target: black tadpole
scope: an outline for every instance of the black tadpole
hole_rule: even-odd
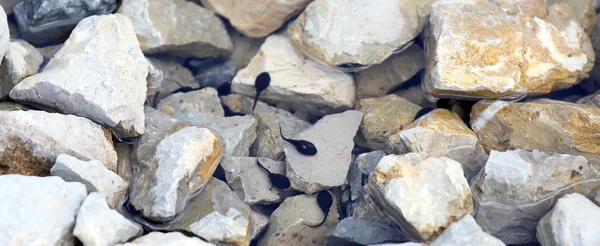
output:
[[[414,118],[414,120],[416,120],[424,115],[425,115],[434,110],[433,108],[429,107],[425,108],[423,108],[417,112],[417,113]]]
[[[255,99],[252,110],[253,112],[255,108],[261,93],[270,85],[271,78],[268,72],[262,72],[256,77],[255,81],[255,85],[256,93]]]
[[[304,140],[300,140],[288,139],[284,137],[282,133],[281,124],[279,124],[280,130],[280,134],[282,139],[290,143],[295,147],[298,152],[304,155],[311,156],[316,155],[317,153],[317,149],[314,144],[308,141]]]
[[[288,178],[284,175],[273,173],[271,172],[265,167],[257,160],[257,164],[263,168],[269,175],[269,178],[273,186],[279,189],[284,189],[282,190],[288,189],[292,186]]]
[[[325,190],[318,192],[317,198],[317,202],[324,214],[324,218],[323,221],[319,224],[312,227],[318,227],[324,224],[326,220],[332,205],[333,205],[333,199],[332,194]]]

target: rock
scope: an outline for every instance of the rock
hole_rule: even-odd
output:
[[[0,64],[2,63],[1,61],[8,49],[7,45],[9,44],[10,36],[9,28],[6,14],[3,9],[4,5],[4,3],[0,9]]]
[[[363,115],[360,111],[349,110],[343,113],[328,115],[319,120],[315,125],[308,129],[303,131],[293,138],[309,141],[317,148],[318,153],[313,156],[307,156],[299,153],[292,144],[286,143],[284,150],[286,157],[287,169],[287,175],[293,187],[298,190],[310,194],[323,190],[342,185],[344,183],[352,160],[351,151],[354,145],[352,140],[356,133]]]
[[[179,232],[171,232],[167,233],[159,232],[152,232],[136,239],[131,242],[123,244],[118,244],[118,246],[211,246],[214,244],[207,243],[196,237],[189,237]]]
[[[259,1],[227,0],[201,0],[202,5],[212,10],[228,19],[231,24],[240,32],[249,37],[257,38],[261,37],[265,37],[279,29],[285,22],[302,11],[312,0],[305,0],[285,2]]]
[[[412,122],[421,108],[403,98],[393,95],[389,95],[381,98],[360,99],[356,108],[364,113],[364,117],[361,123],[360,128],[362,135],[365,139],[368,147],[374,150],[382,150],[386,148],[389,137],[401,130]]]
[[[398,242],[406,241],[401,232],[394,228],[357,218],[349,217],[342,220],[336,225],[334,229],[327,233],[326,245],[346,245],[353,244],[368,245],[391,241]]]
[[[24,0],[0,0],[0,6],[3,8],[7,15],[10,15],[13,11],[14,6],[19,3],[23,1]]]
[[[246,67],[254,56],[257,54],[261,46],[264,42],[266,38],[250,38],[243,35],[231,28],[229,34],[232,40],[234,46],[234,50],[230,58],[234,61],[238,69],[242,69]]]
[[[115,150],[117,154],[118,158],[117,170],[117,174],[128,184],[130,183],[132,174],[131,155],[132,148],[130,144],[124,143],[116,143],[115,146]]]
[[[130,188],[130,203],[148,219],[161,222],[172,220],[184,207],[192,196],[202,189],[209,181],[217,166],[223,156],[224,150],[223,140],[218,133],[211,129],[185,122],[179,122],[158,111],[146,108],[146,122],[147,132],[136,140],[133,150],[132,166],[133,170],[132,182]]]
[[[474,218],[469,214],[453,224],[444,231],[435,241],[431,243],[431,246],[459,245],[470,246],[505,246],[505,244],[500,240],[482,231],[482,230],[476,222]]]
[[[145,98],[146,78],[148,71],[147,64],[138,44],[132,25],[128,18],[121,14],[88,17],[80,22],[64,45],[52,59],[42,72],[27,78],[15,86],[10,93],[10,97],[15,100],[39,104],[55,108],[65,113],[85,117],[108,127],[120,137],[135,137],[144,132],[144,121],[143,106]]]
[[[269,219],[269,217],[263,214],[252,209],[251,212],[252,229],[251,234],[251,240],[257,239],[257,235],[258,236],[265,230],[268,225]]]
[[[337,209],[337,200],[335,199],[328,214],[326,216],[319,206],[316,199],[317,195],[304,195],[304,194],[287,198],[272,214],[269,220],[269,226],[265,234],[258,242],[258,246],[291,245],[324,245],[326,233],[335,227],[338,222],[339,215]],[[319,225],[325,218],[327,220],[321,225]]]
[[[403,84],[417,74],[421,70],[425,68],[425,55],[423,49],[419,46],[415,44],[409,46],[406,50],[387,59],[383,63],[375,65],[355,75],[356,95],[357,99],[360,99],[376,97],[381,97],[386,95]]]
[[[404,155],[389,155],[381,159],[375,171],[369,175],[368,191],[392,218],[401,229],[404,235],[411,241],[433,241],[450,225],[473,211],[473,201],[470,189],[464,176],[461,164],[446,157],[424,159],[420,154],[411,153]]]
[[[0,111],[0,174],[18,174],[36,176],[47,176],[57,157],[61,154],[67,154],[85,160],[97,160],[101,162],[110,170],[116,170],[117,158],[109,133],[105,131],[99,126],[84,118],[40,111]]]
[[[222,22],[214,13],[190,1],[182,0],[124,0],[117,12],[132,18],[141,47],[145,54],[153,54],[160,53],[184,57],[209,57],[226,56],[233,51],[232,43]],[[164,13],[173,13],[167,15]]]
[[[425,108],[425,107],[436,108],[436,98],[432,97],[432,96],[425,92],[423,86],[421,85],[421,81],[419,78],[418,84],[409,87],[405,89],[399,90],[393,93],[394,94],[403,98],[415,104]]]
[[[188,62],[188,65],[193,66],[195,71],[195,77],[196,83],[200,85],[201,88],[210,87],[219,89],[226,84],[231,82],[237,73],[238,69],[234,61],[224,61],[218,58],[211,58],[198,61],[193,59],[192,62]]]
[[[392,222],[390,217],[384,212],[382,207],[369,195],[367,191],[369,188],[368,184],[365,184],[361,190],[356,200],[349,203],[347,207],[347,213],[349,217],[353,217],[363,219],[367,221],[373,222],[384,225],[388,226],[397,227],[394,222]]]
[[[186,87],[194,89],[198,89],[199,87],[190,71],[178,63],[173,61],[168,61],[150,58],[148,60],[150,67],[149,73],[150,81],[148,84],[147,99],[152,105],[154,105],[171,94],[179,89]]]
[[[484,169],[472,180],[472,189],[478,212],[475,218],[484,231],[500,239],[507,244],[519,244],[535,241],[535,229],[538,222],[545,214],[551,210],[555,201],[565,194],[576,192],[587,195],[600,183],[600,176],[595,169],[584,157],[564,154],[548,154],[537,150],[531,151],[519,150],[502,152],[492,151]]]
[[[61,43],[68,38],[72,31],[80,21],[89,16],[110,14],[117,8],[118,0],[101,0],[97,1],[77,0],[54,0],[50,1],[44,0],[27,0],[14,6],[14,14],[23,38],[34,45],[41,46],[56,44]]]
[[[41,55],[44,57],[45,63],[51,59],[51,58],[65,45],[61,43],[61,44],[47,46],[39,48],[37,48]]]
[[[351,165],[348,175],[348,182],[350,186],[351,194],[351,201],[354,201],[360,197],[363,187],[367,182],[368,176],[376,167],[379,162],[386,154],[385,152],[379,150],[377,151],[373,151],[368,153],[364,153],[357,156],[356,157]]]
[[[23,105],[17,103],[9,102],[0,102],[0,111],[18,111],[25,110],[28,108]]]
[[[73,235],[77,237],[84,245],[104,245],[109,246],[125,242],[134,237],[140,235],[143,231],[140,226],[128,220],[116,211],[111,209],[106,202],[106,198],[103,194],[96,192],[92,192],[84,199],[78,211]]]
[[[574,245],[595,245],[600,243],[600,236],[596,232],[600,225],[600,208],[595,204],[580,194],[576,193],[565,195],[565,196],[558,200],[552,210],[541,219],[537,226],[537,239],[543,245],[555,245],[559,246]]]
[[[300,52],[295,49],[287,37],[280,35],[271,35],[266,40],[255,57],[251,60],[249,65],[238,72],[232,83],[232,92],[255,98],[256,91],[254,86],[257,75],[263,72],[269,72],[271,79],[269,87],[261,93],[260,99],[271,104],[286,103],[290,104],[293,109],[299,111],[305,111],[322,115],[344,111],[354,107],[355,90],[352,77],[334,68],[327,67],[304,57]]]
[[[587,34],[591,34],[594,27],[596,23],[596,13],[594,4],[594,0],[547,0],[548,5],[559,3],[567,3],[572,9],[572,13],[575,18],[586,32]]]
[[[7,50],[4,59],[1,64],[0,69],[0,79],[1,83],[0,92],[0,98],[7,96],[10,91],[17,84],[27,77],[37,73],[44,60],[41,54],[37,50],[37,49],[25,41],[19,40],[12,41],[7,44]]]
[[[421,31],[426,24],[433,0],[418,1],[408,0],[384,0],[365,2],[358,0],[325,0],[323,1],[313,1],[306,9],[291,25],[287,31],[290,38],[296,47],[309,57],[329,64],[353,71],[364,68],[372,64],[380,63],[404,46],[410,43]],[[378,13],[377,17],[372,15],[372,13]]]
[[[228,183],[244,203],[249,205],[260,204],[269,204],[281,201],[280,190],[272,185],[268,172],[264,170],[262,166],[258,164],[257,158],[253,157],[236,157],[226,156],[221,162],[220,164],[224,171]]]
[[[98,192],[105,196],[110,207],[115,208],[125,196],[127,192],[128,184],[117,174],[109,170],[100,162],[96,160],[83,161],[69,155],[61,154],[56,158],[56,163],[50,171],[51,175],[60,177],[64,180],[70,182],[79,182],[85,185],[88,193],[94,192]]]
[[[285,110],[280,109],[259,101],[253,112],[252,107],[254,99],[252,98],[236,94],[221,97],[221,103],[234,113],[249,114],[253,115],[258,122],[256,131],[258,132],[256,140],[252,145],[250,149],[250,155],[255,156],[268,158],[276,160],[282,160],[284,156],[283,148],[286,142],[281,138],[279,126],[281,123],[281,129],[286,138],[295,137],[301,131],[309,128],[311,124],[297,117]]]
[[[0,198],[0,216],[4,219],[0,220],[0,245],[74,245],[74,239],[72,233],[76,215],[81,203],[87,195],[85,186],[76,182],[66,182],[57,177],[32,177],[17,175],[0,175]]]
[[[425,88],[429,93],[439,97],[492,98],[520,98],[531,95],[547,94],[552,91],[569,88],[588,76],[588,72],[592,69],[595,60],[591,43],[585,32],[572,16],[569,6],[565,4],[555,4],[548,8],[543,1],[509,1],[475,0],[473,1],[439,1],[433,4],[430,19],[431,25],[425,35],[428,49],[428,67],[425,81]]]
[[[208,113],[217,116],[224,117],[224,111],[222,107],[216,90],[210,87],[199,90],[182,93],[173,94],[160,101],[158,105],[158,109],[168,114],[172,114],[176,112],[181,113],[185,113],[189,111],[198,111]]]
[[[11,21],[8,22],[8,26],[10,37],[10,39],[22,39],[20,32],[18,28],[17,24]]]

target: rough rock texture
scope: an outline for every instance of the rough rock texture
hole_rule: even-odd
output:
[[[435,241],[431,243],[431,246],[448,246],[452,245],[471,246],[505,246],[505,244],[500,240],[482,231],[482,230],[476,222],[474,218],[469,214],[453,224],[444,231]]]
[[[2,63],[1,61],[7,51],[7,46],[9,42],[10,38],[10,34],[6,14],[3,8],[0,8],[0,64]]]
[[[147,54],[163,53],[176,56],[189,57],[211,57],[227,55],[233,51],[232,43],[222,22],[213,12],[204,8],[193,2],[184,0],[123,0],[118,12],[131,18],[142,49]]]
[[[102,193],[92,192],[83,201],[77,215],[75,227],[73,233],[85,246],[111,246],[116,244],[125,242],[138,235],[142,234],[143,230],[140,226],[128,220],[122,215],[116,211],[111,209],[106,202],[106,198]]]
[[[397,242],[406,241],[401,232],[396,229],[391,227],[357,218],[349,217],[342,220],[336,225],[334,229],[327,233],[326,245],[347,245],[353,243],[363,245],[368,245],[386,242]]]
[[[98,160],[83,161],[69,155],[62,154],[57,157],[55,164],[50,171],[51,175],[60,177],[64,180],[70,182],[79,182],[85,185],[88,193],[95,192],[99,192],[105,196],[109,205],[113,208],[115,208],[125,196],[127,192],[128,185],[119,175],[109,170]]]
[[[213,244],[205,242],[200,239],[196,237],[189,237],[179,232],[171,232],[167,233],[157,232],[152,232],[136,239],[131,242],[123,244],[118,244],[118,246],[212,246]]]
[[[269,72],[271,79],[270,86],[260,94],[260,100],[274,104],[281,103],[288,103],[294,109],[298,111],[305,111],[322,115],[337,112],[341,112],[354,106],[355,90],[352,77],[334,68],[327,67],[304,57],[300,52],[296,50],[286,36],[278,35],[270,35],[248,66],[238,72],[232,83],[232,92],[255,98],[256,91],[254,86],[256,77],[263,72]]]
[[[359,101],[356,109],[362,111],[364,116],[360,126],[360,131],[366,142],[368,147],[375,150],[382,150],[386,148],[389,137],[401,130],[412,122],[421,108],[403,98],[393,95],[389,95],[381,98],[375,98],[363,99]]]
[[[377,151],[373,151],[368,153],[364,153],[357,156],[356,157],[351,165],[350,169],[348,173],[348,182],[350,186],[351,195],[350,196],[350,200],[353,201],[360,197],[364,186],[367,182],[368,176],[376,167],[379,162],[386,154],[385,152],[379,150]]]
[[[44,59],[37,49],[25,41],[21,40],[16,40],[8,43],[6,48],[7,50],[0,67],[0,98],[7,96],[14,86],[20,82],[25,78],[34,74],[37,73]]]
[[[533,94],[546,94],[552,91],[568,88],[587,77],[594,64],[595,59],[591,43],[586,33],[573,17],[568,4],[556,4],[546,8],[544,1],[506,1],[480,0],[462,1],[439,1],[433,4],[430,19],[431,25],[426,33],[426,40],[428,48],[428,68],[425,83],[428,92],[437,95],[460,97],[493,98],[518,98]]]
[[[75,217],[80,206],[87,194],[85,186],[76,182],[66,182],[58,177],[32,177],[17,175],[0,175],[0,198],[0,218],[0,245],[74,245],[72,230],[75,223]]]
[[[475,218],[483,230],[502,240],[505,244],[519,244],[535,241],[535,231],[537,223],[545,214],[551,210],[554,202],[564,194],[575,192],[587,195],[600,183],[600,176],[597,171],[584,157],[564,154],[557,154],[553,155],[535,150],[531,152],[523,150],[516,150],[504,152],[492,151],[484,169],[472,182],[472,189],[478,211]]]
[[[200,85],[201,88],[210,87],[216,88],[220,88],[231,82],[237,73],[238,69],[234,61],[231,60],[225,61],[219,58],[204,59],[196,63],[188,62],[188,66],[194,66],[193,70],[195,70],[195,77],[196,83]]]
[[[117,156],[112,144],[110,134],[94,123],[84,118],[40,111],[0,111],[0,174],[17,174],[37,176],[47,176],[57,157],[61,154],[67,154],[85,160],[97,160],[101,162],[110,170],[115,171],[117,164]]]
[[[360,218],[372,222],[388,226],[397,227],[390,217],[386,214],[381,206],[368,194],[367,190],[369,189],[368,184],[363,186],[363,187],[356,200],[349,203],[346,210],[349,217]]]
[[[308,129],[303,131],[293,138],[309,141],[314,144],[318,152],[313,156],[307,156],[299,153],[292,144],[286,143],[284,150],[285,151],[287,167],[287,176],[295,189],[311,194],[323,190],[342,185],[345,181],[352,160],[351,151],[354,145],[352,140],[356,133],[363,115],[360,111],[349,110],[343,113],[328,115],[319,120],[315,125]]]
[[[261,204],[267,204],[279,202],[281,198],[279,194],[281,191],[277,188],[272,186],[269,175],[259,163],[257,157],[234,157],[228,156],[223,158],[220,164],[225,172],[227,182],[241,199],[248,205]]]
[[[600,226],[600,208],[585,197],[577,193],[573,193],[564,196],[557,201],[553,209],[541,219],[537,226],[537,239],[543,245],[570,246],[596,245],[600,244],[600,235],[596,232]]]
[[[238,69],[242,69],[246,67],[254,56],[258,53],[258,51],[265,40],[265,38],[250,38],[245,36],[231,28],[229,31],[230,36],[234,45],[234,50],[230,58],[234,61]]]
[[[596,13],[594,3],[595,0],[547,0],[548,5],[556,3],[567,3],[572,9],[573,15],[582,27],[587,33],[587,34],[591,34],[593,30],[596,23]]]
[[[224,144],[220,135],[213,130],[186,122],[179,122],[158,111],[146,108],[146,122],[147,132],[136,140],[132,155],[133,172],[130,197],[131,204],[147,218],[156,221],[168,221],[174,218],[184,207],[192,195],[196,193],[209,181],[224,153]]]
[[[196,82],[193,75],[189,70],[178,63],[173,61],[155,59],[150,57],[148,60],[149,66],[148,87],[147,96],[147,100],[153,105],[182,87],[186,87],[194,89],[200,88]]]
[[[433,0],[379,0],[375,1],[351,0],[323,0],[319,1],[313,1],[288,29],[288,34],[295,45],[308,56],[331,65],[351,68],[362,67],[382,62],[400,48],[413,40],[421,31],[426,24]]]
[[[252,230],[251,233],[251,240],[257,239],[256,237],[263,234],[261,234],[266,228],[268,226],[269,218],[268,216],[256,211],[252,208],[251,213]]]
[[[423,159],[420,154],[411,153],[404,155],[389,155],[381,159],[376,169],[369,175],[368,191],[400,227],[407,238],[413,241],[433,241],[450,225],[469,213],[473,212],[473,201],[470,189],[464,176],[461,164],[446,157]]]
[[[55,108],[65,113],[85,117],[110,128],[119,136],[128,137],[136,136],[144,132],[144,120],[143,107],[145,96],[148,67],[137,40],[130,19],[122,15],[114,15],[94,16],[82,20],[73,31],[72,36],[65,42],[64,46],[52,59],[42,72],[27,78],[15,86],[9,95],[12,99],[40,104]]]
[[[204,88],[204,89],[183,93],[179,93],[173,94],[160,101],[157,108],[162,111],[168,114],[181,113],[186,113],[189,111],[198,111],[208,113],[217,116],[224,117],[224,112],[219,99],[217,91],[213,88]]]

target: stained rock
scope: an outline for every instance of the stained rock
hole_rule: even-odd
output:
[[[518,98],[530,95],[546,94],[552,91],[569,88],[588,76],[588,72],[593,68],[595,59],[591,43],[586,33],[572,16],[569,5],[557,4],[547,7],[544,1],[509,1],[475,0],[473,1],[439,1],[433,4],[430,19],[431,25],[425,35],[428,48],[428,58],[427,73],[424,83],[428,92],[434,95],[443,96],[485,98]]]
[[[87,119],[74,116],[40,111],[0,111],[0,174],[17,174],[37,176],[47,176],[57,157],[61,154],[67,154],[85,160],[98,160],[110,170],[116,170],[117,162],[117,156],[111,142],[110,135],[99,126]]]
[[[171,232],[167,233],[159,232],[152,232],[128,243],[122,244],[118,244],[118,246],[213,246],[213,244],[205,242],[200,239],[196,237],[189,237],[179,232]]]
[[[381,159],[375,171],[369,175],[368,191],[374,198],[400,227],[405,236],[412,241],[433,241],[450,225],[473,211],[473,201],[470,189],[464,176],[461,164],[446,157],[423,159],[420,154],[411,153],[404,155],[389,155]]]
[[[266,38],[250,38],[243,35],[231,28],[229,34],[231,38],[234,45],[234,50],[230,58],[234,61],[238,69],[242,69],[246,67],[254,56],[257,54],[261,46],[264,42]]]
[[[220,88],[226,84],[231,82],[237,73],[238,69],[234,61],[229,60],[225,62],[223,59],[215,58],[210,58],[199,61],[193,60],[187,64],[190,66],[192,66],[195,74],[194,78],[195,78],[197,84],[199,84],[201,88],[210,87],[216,88]]]
[[[80,22],[64,45],[52,59],[42,72],[27,78],[15,86],[9,95],[13,99],[53,107],[65,113],[85,117],[110,128],[120,137],[134,137],[144,132],[144,122],[143,105],[145,100],[146,82],[148,67],[137,40],[130,19],[122,15],[116,15],[93,16],[85,19]]]
[[[327,67],[304,57],[300,52],[295,49],[287,36],[277,35],[270,35],[248,66],[238,72],[232,83],[232,92],[252,97],[257,93],[254,86],[256,77],[263,72],[270,72],[271,80],[269,87],[261,93],[260,99],[271,104],[286,103],[292,108],[298,111],[306,111],[321,115],[344,111],[353,107],[355,99],[355,90],[352,77],[334,68]]]
[[[484,169],[474,179],[472,183],[472,189],[478,211],[475,218],[484,231],[500,239],[507,244],[519,244],[535,241],[536,224],[543,216],[552,209],[554,202],[564,194],[575,192],[587,195],[600,183],[600,177],[597,171],[584,157],[564,154],[548,154],[537,150],[531,151],[519,150],[502,152],[492,151]]]
[[[151,54],[162,53],[176,56],[189,57],[212,57],[229,55],[233,50],[232,43],[222,22],[213,12],[204,8],[193,2],[184,0],[124,0],[119,8],[118,12],[131,18],[142,49],[145,54]]]
[[[567,3],[572,9],[573,15],[578,22],[587,33],[587,34],[591,34],[594,27],[596,23],[596,13],[594,3],[595,0],[547,0],[548,5],[559,3]]]
[[[5,6],[0,7],[0,64],[2,63],[1,61],[7,51],[7,46],[9,42],[10,38],[10,34],[9,29],[6,13],[5,13],[3,8]]]
[[[69,155],[62,154],[57,157],[55,164],[50,171],[51,175],[60,177],[64,180],[70,182],[79,182],[85,185],[88,193],[95,192],[99,192],[105,196],[109,205],[114,209],[125,196],[127,192],[128,184],[120,177],[115,173],[109,170],[100,162],[96,160],[83,161]]]
[[[385,242],[399,242],[406,241],[401,232],[396,229],[391,227],[357,218],[349,217],[342,220],[336,225],[334,229],[327,233],[326,245],[349,245],[354,244],[367,245]]]
[[[96,192],[92,192],[84,199],[77,214],[76,222],[73,234],[85,245],[96,245],[100,246],[104,245],[109,246],[125,242],[134,237],[140,235],[143,231],[140,226],[128,220],[122,215],[116,211],[111,209],[106,202],[106,198],[103,194]]]
[[[453,224],[444,231],[435,241],[431,243],[431,246],[462,245],[460,246],[505,246],[505,244],[500,240],[482,231],[482,230],[476,222],[474,218],[469,214]]]
[[[248,205],[261,204],[267,204],[279,202],[281,198],[279,194],[281,191],[272,185],[269,175],[259,163],[257,157],[237,157],[225,156],[220,164],[225,172],[227,182],[241,199]]]
[[[224,117],[224,112],[219,99],[217,91],[213,88],[204,88],[204,89],[183,93],[179,93],[173,94],[160,101],[157,108],[162,111],[168,114],[172,114],[176,112],[181,113],[185,113],[189,111],[198,111],[208,113],[217,116]]]
[[[131,155],[132,148],[130,144],[124,143],[115,143],[115,150],[117,154],[118,159],[117,166],[117,174],[128,184],[130,183],[132,174]]]
[[[147,100],[153,105],[179,89],[184,88],[198,89],[199,87],[190,71],[178,63],[173,61],[168,61],[150,58],[148,60],[150,66],[149,69],[149,79],[147,95]]]
[[[87,195],[85,185],[75,182],[66,182],[58,177],[33,177],[17,175],[0,175],[0,198],[0,216],[4,219],[0,220],[0,245],[71,245],[75,243],[72,233],[76,215],[81,203]]]
[[[284,150],[286,157],[287,169],[287,176],[295,189],[311,194],[319,191],[342,185],[344,183],[352,160],[351,151],[354,146],[353,138],[357,131],[363,115],[360,111],[349,110],[343,113],[328,115],[319,120],[317,123],[310,128],[303,131],[293,138],[309,141],[315,146],[318,152],[313,156],[308,156],[301,154],[291,143],[286,143]]]
[[[25,41],[18,40],[9,42],[7,46],[7,51],[0,67],[0,98],[7,96],[10,91],[17,84],[27,77],[37,73],[44,60],[41,54],[37,50],[37,49]]]

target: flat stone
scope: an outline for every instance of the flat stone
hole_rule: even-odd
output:
[[[597,232],[597,229],[600,228],[600,208],[595,204],[580,194],[576,193],[572,193],[564,196],[557,201],[553,209],[541,219],[537,226],[537,239],[543,245],[550,245],[565,246],[570,245],[574,246],[593,245],[600,244],[600,236]]]
[[[24,0],[0,0],[0,6],[3,8],[7,15],[10,15],[13,11],[14,6],[19,3],[23,1]]]
[[[86,189],[83,184],[75,182],[66,182],[58,177],[32,177],[17,175],[0,175],[0,198],[0,218],[0,245],[74,245],[72,231],[75,224],[76,215],[81,203],[87,195]]]
[[[116,246],[213,246],[213,244],[205,242],[197,237],[189,237],[179,232],[171,232],[167,233],[159,232],[152,232],[127,243],[123,244],[119,244]]]
[[[115,150],[117,154],[118,158],[117,167],[117,174],[128,184],[130,183],[132,174],[131,156],[132,146],[126,143],[115,143]]]
[[[149,79],[147,95],[147,100],[153,105],[171,94],[177,90],[186,87],[194,89],[198,89],[199,87],[192,74],[188,69],[176,62],[172,61],[155,59],[156,58],[149,58],[148,61],[150,65],[149,70]]]
[[[110,208],[106,201],[107,198],[102,194],[97,192],[92,192],[84,199],[77,214],[76,222],[73,234],[85,245],[109,246],[125,242],[132,238],[142,234],[143,230],[140,226],[130,221],[116,211]]]
[[[257,157],[237,157],[225,156],[219,165],[224,169],[227,182],[240,198],[245,203],[249,205],[260,204],[269,204],[281,201],[280,190],[273,186],[269,178],[269,175],[259,163]]]
[[[263,72],[269,72],[271,79],[270,85],[260,94],[260,99],[271,104],[288,103],[294,110],[311,112],[322,115],[344,111],[354,107],[355,90],[352,77],[334,68],[328,67],[306,58],[297,50],[293,46],[288,37],[276,34],[268,37],[256,56],[251,60],[247,67],[238,72],[232,83],[232,92],[255,98],[256,91],[254,86],[256,77]]]
[[[388,138],[410,124],[414,120],[415,116],[419,111],[422,108],[410,102],[403,98],[393,95],[389,95],[381,98],[375,98],[361,99],[358,103],[356,109],[362,111],[364,116],[360,126],[360,131],[365,140],[368,147],[374,150],[382,150],[386,149]]]
[[[507,244],[520,244],[530,242],[535,242],[536,225],[541,218],[551,210],[555,201],[565,194],[576,192],[585,195],[589,194],[600,182],[600,176],[592,165],[584,157],[564,154],[548,154],[537,150],[531,151],[519,150],[502,152],[492,151],[484,169],[472,182],[472,188],[478,212],[475,218],[484,231],[500,239]]]
[[[345,245],[353,243],[363,245],[375,244],[385,242],[399,242],[406,241],[401,232],[396,229],[391,227],[357,218],[349,217],[342,220],[336,225],[334,229],[327,233],[326,245]]]
[[[56,158],[61,154],[67,154],[83,160],[98,160],[110,170],[115,171],[117,166],[117,156],[112,144],[111,137],[109,133],[96,124],[84,118],[40,111],[0,111],[0,174],[18,174],[36,176],[46,176],[50,174],[50,169],[55,163]]]
[[[361,154],[354,159],[351,165],[350,169],[348,173],[348,182],[350,186],[351,196],[351,201],[355,201],[360,196],[364,186],[367,182],[369,174],[374,171],[376,167],[379,162],[386,154],[385,152],[379,150]]]
[[[137,140],[134,146],[132,162],[133,172],[130,195],[130,203],[147,218],[156,221],[169,221],[181,212],[192,196],[202,189],[209,181],[224,153],[224,142],[218,133],[211,129],[185,122],[179,122],[158,111],[146,108],[146,124],[148,131]]]
[[[10,35],[8,23],[6,14],[3,8],[0,8],[0,64],[2,63],[1,61],[7,51],[8,47],[7,46],[9,42],[10,38]]]
[[[585,78],[594,65],[593,48],[585,31],[574,18],[567,4],[557,4],[547,7],[544,1],[510,1],[475,0],[471,1],[439,1],[433,4],[430,19],[431,25],[425,35],[428,51],[428,67],[425,82],[425,87],[429,93],[439,97],[490,98],[520,98],[531,95],[547,94],[552,91],[569,88]]]
[[[286,142],[281,138],[281,134],[287,138],[294,137],[301,131],[308,128],[312,125],[287,111],[269,105],[259,101],[253,112],[252,107],[254,99],[246,96],[235,94],[221,97],[221,103],[234,113],[239,113],[249,115],[253,115],[258,122],[256,131],[258,132],[256,140],[252,145],[250,149],[250,155],[278,160],[282,160],[284,156],[283,148]],[[281,125],[282,134],[280,131],[279,125]]]
[[[121,137],[134,137],[144,132],[144,122],[143,105],[145,100],[146,82],[148,67],[137,40],[130,19],[122,15],[115,15],[92,16],[81,21],[73,31],[73,35],[65,43],[63,48],[59,50],[42,72],[27,78],[15,86],[10,93],[10,97],[15,100],[39,104],[55,108],[65,113],[85,117],[108,127]]]
[[[575,18],[586,32],[587,34],[591,34],[593,30],[596,23],[596,19],[595,0],[547,0],[548,5],[559,3],[567,3],[572,9],[573,15]]]
[[[188,66],[193,66],[195,70],[195,79],[197,84],[202,88],[208,87],[219,88],[224,85],[231,82],[237,73],[238,69],[234,61],[229,60],[225,61],[219,58],[209,58],[194,62],[188,62]]]
[[[505,246],[505,244],[500,240],[482,231],[482,230],[472,216],[468,214],[458,221],[454,223],[443,232],[435,241],[431,243],[431,246],[459,245],[464,246]]]
[[[51,175],[60,177],[64,180],[70,182],[79,182],[85,185],[88,193],[98,192],[105,196],[110,207],[115,208],[125,196],[127,192],[128,184],[117,174],[109,170],[98,160],[83,161],[69,155],[62,154],[57,157],[55,164],[50,171]]]
[[[287,167],[287,175],[293,187],[298,190],[310,194],[344,184],[352,159],[351,152],[354,146],[353,139],[358,129],[363,114],[358,111],[350,110],[343,113],[328,115],[322,118],[314,125],[310,128],[303,131],[293,138],[309,141],[315,146],[318,152],[313,156],[307,156],[299,153],[292,144],[286,143],[284,150],[285,151]]]
[[[209,57],[226,56],[233,51],[232,43],[222,22],[213,12],[200,6],[194,2],[183,0],[123,0],[118,12],[131,18],[142,49],[146,55],[160,53],[184,57]]]
[[[242,69],[246,67],[254,56],[257,54],[261,46],[264,42],[266,38],[250,38],[245,36],[238,32],[234,28],[230,28],[229,34],[232,40],[234,46],[234,50],[230,58],[234,61],[238,69]]]
[[[473,212],[473,201],[470,189],[464,176],[461,164],[451,159],[445,157],[424,159],[420,154],[411,153],[404,155],[389,155],[381,159],[375,171],[369,175],[369,192],[401,229],[405,236],[412,241],[433,241],[449,226],[464,216]]]
[[[217,116],[224,117],[224,112],[219,99],[217,91],[213,88],[204,88],[204,89],[182,93],[173,94],[160,101],[157,108],[162,111],[168,114],[179,113],[185,113],[189,111],[198,111],[208,113]]]
[[[16,40],[8,43],[6,53],[0,67],[0,79],[1,83],[0,88],[0,98],[7,96],[10,91],[17,84],[27,77],[37,73],[44,60],[42,56],[37,49],[25,41],[21,40]]]

